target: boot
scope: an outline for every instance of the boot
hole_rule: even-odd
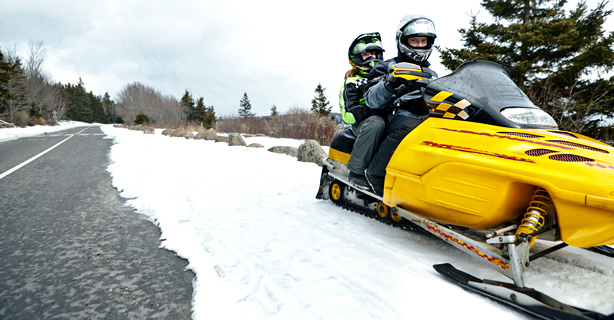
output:
[[[364,175],[362,175],[356,174],[350,171],[349,173],[348,180],[355,186],[360,189],[365,190],[370,190],[370,186],[366,179]]]
[[[379,179],[371,175],[368,171],[369,170],[365,170],[365,174],[364,176],[369,184],[374,193],[380,196],[381,197],[383,197],[383,182],[382,180],[380,184],[379,181],[383,179]]]

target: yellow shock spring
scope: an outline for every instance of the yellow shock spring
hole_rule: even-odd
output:
[[[552,200],[546,190],[538,186],[533,195],[523,219],[515,234],[517,237],[520,233],[529,235],[539,230],[543,226],[548,210],[552,204]],[[529,245],[532,247],[537,237],[533,237]]]

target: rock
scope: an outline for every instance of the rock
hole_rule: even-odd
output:
[[[174,130],[170,129],[166,129],[162,131],[162,135],[169,136],[171,136]]]
[[[269,152],[273,152],[278,153],[285,154],[289,155],[293,157],[297,157],[298,153],[298,151],[296,148],[288,146],[275,146],[273,147],[268,149]]]
[[[171,135],[171,137],[181,137],[181,135],[184,131],[185,133],[185,129],[181,128],[177,128],[179,129],[174,130]]]
[[[218,136],[216,135],[215,143],[216,142],[224,142],[228,143],[229,141],[229,137],[223,136]]]
[[[154,128],[150,127],[144,127],[143,130],[144,134],[149,134],[153,135],[155,132]]]
[[[229,146],[246,146],[246,144],[244,140],[239,133],[232,133],[230,134],[229,135]]]
[[[207,130],[203,128],[203,129],[200,130],[194,138],[195,139],[214,140],[216,139],[216,130],[212,128]]]
[[[264,146],[260,144],[256,143],[252,143],[246,147],[259,148],[264,148]]]
[[[299,146],[298,151],[297,160],[304,162],[313,162],[319,165],[319,166],[323,166],[322,160],[327,158],[327,154],[321,147],[317,141],[313,140],[306,140],[303,144]]]
[[[181,137],[188,139],[192,139],[194,138],[194,134],[192,132],[186,131],[187,132],[183,132],[180,134],[180,138]]]

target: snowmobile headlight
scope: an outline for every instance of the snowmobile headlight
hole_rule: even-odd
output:
[[[548,126],[556,128],[558,127],[557,123],[554,120],[550,115],[541,109],[535,108],[530,108],[515,107],[511,108],[508,108],[501,110],[502,115],[508,119],[514,122],[521,124],[535,125],[544,126]]]

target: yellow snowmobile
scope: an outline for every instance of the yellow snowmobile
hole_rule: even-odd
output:
[[[533,260],[569,245],[613,256],[614,234],[614,147],[582,135],[559,130],[553,118],[538,107],[514,84],[508,71],[498,64],[484,61],[471,61],[463,64],[450,75],[435,80],[426,78],[420,67],[413,64],[397,65],[394,75],[410,80],[415,80],[425,88],[425,101],[431,109],[431,115],[401,142],[387,166],[383,197],[354,187],[348,180],[347,165],[355,138],[349,129],[340,132],[331,144],[328,158],[324,162],[318,199],[329,199],[341,206],[409,229],[422,228],[490,266],[512,280],[514,284],[479,279],[445,264],[433,266],[439,273],[467,289],[490,297],[544,319],[614,319],[614,315],[607,316],[567,305],[524,285],[523,273]],[[534,253],[528,252],[536,239],[559,242],[545,251]]]

